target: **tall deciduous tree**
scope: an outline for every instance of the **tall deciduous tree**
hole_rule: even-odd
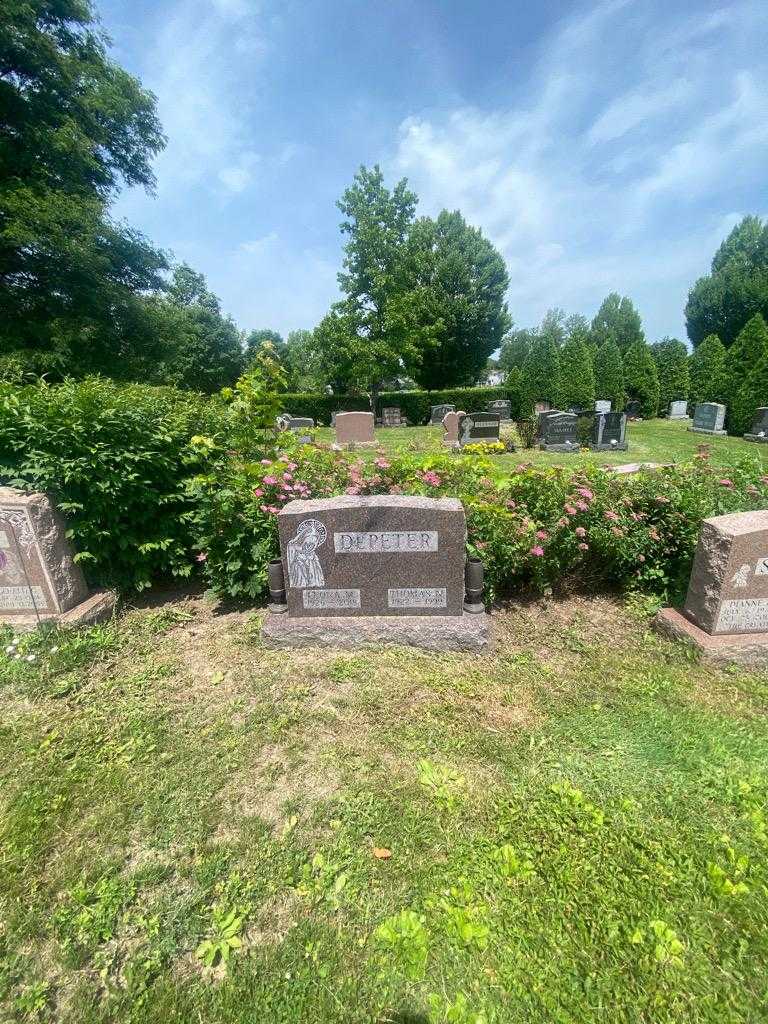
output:
[[[443,210],[436,220],[421,218],[412,226],[408,245],[410,266],[403,300],[414,320],[421,328],[421,336],[429,341],[428,356],[415,365],[414,376],[422,388],[433,389],[474,384],[480,379],[489,357],[499,346],[505,332],[511,324],[505,300],[509,279],[503,258],[480,230],[468,225],[460,213]]]
[[[522,369],[526,358],[536,337],[536,329],[523,328],[510,331],[502,341],[499,358],[499,368],[507,375],[515,368]]]
[[[690,291],[685,309],[688,335],[693,345],[698,346],[709,334],[717,334],[726,348],[730,347],[746,323],[757,313],[768,319],[768,225],[755,216],[746,216],[730,233],[720,246],[713,259],[710,275],[700,278]]]
[[[604,300],[593,320],[591,327],[593,344],[598,347],[609,340],[614,341],[622,354],[626,352],[636,343],[645,341],[641,319],[631,300],[612,292]]]
[[[747,322],[728,351],[726,360],[728,417],[727,418],[729,431],[737,434],[744,433],[750,424],[754,409],[761,405],[767,404],[765,396],[754,394],[751,387],[746,385],[753,370],[763,359],[768,351],[768,328],[763,317],[758,313]]]
[[[651,354],[656,364],[659,386],[659,410],[667,409],[671,401],[687,399],[689,395],[690,385],[688,357],[688,352],[684,343],[676,339],[665,338],[650,347]]]
[[[693,403],[708,402],[727,403],[726,350],[718,336],[713,334],[706,337],[691,354],[689,363],[690,379],[690,397]]]
[[[652,418],[657,415],[659,403],[659,384],[656,366],[648,345],[638,340],[626,352],[623,357],[625,390],[629,399],[639,401],[643,418]]]
[[[6,0],[0,7],[0,328],[0,353],[13,354],[35,370],[110,370],[120,358],[138,316],[138,292],[159,287],[166,259],[138,233],[108,219],[108,203],[122,183],[153,188],[151,160],[165,143],[155,112],[155,99],[140,83],[107,57],[105,38],[98,28],[89,0]]]
[[[619,411],[624,408],[625,400],[624,374],[622,356],[614,340],[608,340],[596,351],[594,361],[595,391],[595,399],[611,401],[614,410]]]

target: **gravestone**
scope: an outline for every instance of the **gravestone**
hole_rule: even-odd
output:
[[[540,414],[552,410],[552,406],[550,402],[543,401],[539,401],[535,403],[534,410],[535,414]]]
[[[668,412],[668,419],[688,419],[687,404],[687,400],[677,400],[670,402]]]
[[[277,418],[277,423],[278,429],[283,432],[289,431],[298,435],[299,441],[303,444],[310,443],[312,439],[308,431],[315,429],[315,423],[313,419],[308,417],[294,417],[289,414],[284,414]]]
[[[76,625],[96,622],[112,613],[116,600],[115,593],[100,590],[90,595],[81,570],[75,561],[65,534],[66,526],[46,495],[41,493],[27,493],[10,488],[0,488],[0,621],[18,628],[28,628],[52,621],[62,625]]]
[[[375,443],[374,436],[374,417],[372,412],[338,412],[335,421],[336,444],[340,446],[351,445],[371,445]]]
[[[612,408],[612,402],[609,400],[596,400],[594,406],[595,412],[601,413],[602,412],[611,412]]]
[[[628,444],[626,440],[626,426],[627,418],[624,413],[616,412],[603,412],[594,414],[590,444],[590,448],[595,451],[628,451]]]
[[[459,418],[458,429],[458,441],[461,448],[469,444],[499,442],[500,420],[498,413],[484,412],[474,413],[464,414]]]
[[[382,409],[382,425],[385,427],[398,427],[404,425],[400,407],[386,407]]]
[[[751,664],[768,664],[768,510],[712,516],[702,522],[686,599],[682,611],[669,608],[662,609],[655,621],[657,628],[668,634],[692,641],[708,659],[719,662],[735,660]]]
[[[723,428],[726,410],[725,405],[714,403],[697,403],[694,412],[693,425],[687,429],[693,432],[722,436],[727,433]]]
[[[641,403],[637,400],[629,400],[625,407],[625,413],[629,419],[639,418],[641,410]]]
[[[749,441],[761,443],[768,443],[768,407],[759,407],[755,412],[750,432],[743,435],[744,439]]]
[[[553,411],[541,416],[540,424],[539,448],[544,451],[563,453],[574,453],[580,450],[577,433],[577,424],[578,418],[574,413]]]
[[[511,402],[508,400],[496,400],[488,403],[487,410],[490,412],[497,413],[502,421],[511,421]]]
[[[430,419],[429,421],[430,425],[437,425],[441,424],[445,415],[449,412],[455,411],[455,405],[451,404],[443,404],[431,407]]]
[[[478,650],[488,643],[488,615],[465,612],[465,512],[458,499],[387,495],[358,497],[344,496],[327,499],[288,502],[277,517],[287,612],[268,614],[261,634],[271,641],[291,646],[310,645],[355,646],[381,642],[404,643],[440,650]]]
[[[466,415],[463,411],[453,411],[447,413],[444,417],[442,423],[444,433],[443,434],[442,443],[447,446],[454,448],[459,447],[459,423],[461,418]]]

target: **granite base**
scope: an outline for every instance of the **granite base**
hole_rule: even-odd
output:
[[[41,625],[62,628],[71,628],[95,624],[111,617],[116,607],[117,597],[115,592],[107,590],[98,590],[68,611],[63,613],[53,614],[49,612],[42,612],[39,617],[33,612],[26,611],[16,614],[6,613],[0,616],[0,625],[6,624],[17,630],[26,632],[34,629]]]
[[[692,427],[687,428],[691,432],[713,436],[727,436],[727,431],[723,429],[711,429]]]
[[[768,633],[726,634],[713,635],[706,633],[677,610],[672,608],[663,608],[657,614],[652,624],[656,631],[673,639],[688,641],[700,652],[703,661],[718,665],[737,663],[752,667],[768,667]]]
[[[627,451],[629,447],[628,442],[622,442],[614,445],[610,444],[590,444],[589,446],[590,450],[602,452],[621,451]]]
[[[743,440],[759,443],[768,443],[768,435],[764,436],[756,434],[747,433],[743,435]]]
[[[553,444],[539,443],[539,449],[543,451],[558,453],[578,453],[581,447],[577,444],[566,443],[558,444]]]
[[[292,617],[287,613],[268,612],[263,621],[261,636],[271,645],[286,648],[309,647],[355,648],[381,646],[409,646],[427,650],[451,652],[478,652],[488,648],[490,641],[490,618],[488,614],[465,613],[460,616],[337,616]]]

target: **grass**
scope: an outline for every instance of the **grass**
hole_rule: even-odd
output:
[[[744,1022],[764,1019],[768,946],[768,687],[764,674],[702,669],[686,649],[649,633],[646,603],[573,598],[512,606],[495,613],[496,648],[489,655],[433,655],[408,650],[276,652],[261,645],[259,612],[231,612],[195,597],[128,612],[116,622],[73,633],[23,637],[17,652],[35,661],[3,657],[0,783],[0,1021],[143,1022],[372,1022],[480,1024],[499,1022]]]
[[[614,465],[638,462],[672,463],[690,460],[695,453],[698,445],[705,443],[711,446],[713,463],[725,467],[746,456],[762,460],[763,464],[768,464],[768,446],[751,443],[736,437],[711,437],[688,431],[689,421],[657,419],[630,423],[627,430],[629,450],[625,452],[609,453],[589,451],[567,456],[530,449],[496,457],[499,468],[507,471],[523,461],[540,466],[553,465]],[[415,427],[411,428],[380,428],[376,430],[376,440],[391,455],[409,449],[423,450],[441,445],[442,427]],[[317,430],[318,441],[333,443],[334,433],[331,428],[321,428]],[[363,458],[373,458],[371,450],[359,449]]]

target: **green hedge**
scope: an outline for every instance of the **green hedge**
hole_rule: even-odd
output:
[[[381,410],[386,407],[399,407],[411,425],[420,425],[428,422],[432,405],[451,404],[467,412],[483,411],[489,402],[497,400],[509,400],[512,404],[512,419],[519,419],[519,395],[513,390],[503,387],[479,387],[436,391],[417,391],[383,392],[378,396],[376,415],[381,417]],[[328,395],[297,393],[288,393],[282,397],[285,411],[295,416],[307,416],[313,418],[317,424],[330,425],[332,412],[345,411],[370,410],[370,402],[366,395]]]

